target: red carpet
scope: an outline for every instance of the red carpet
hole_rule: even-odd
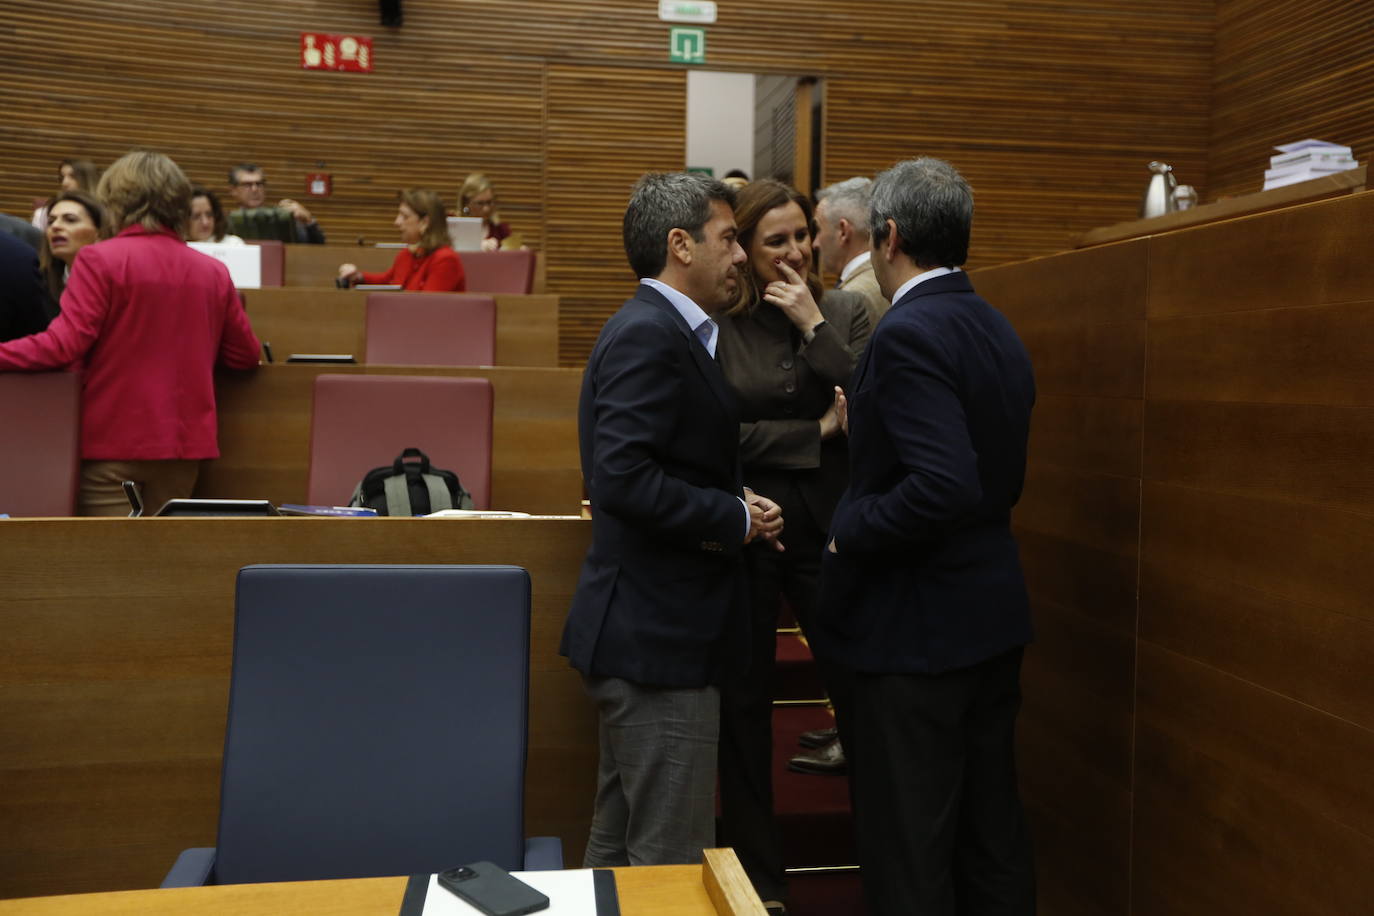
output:
[[[773,715],[774,802],[782,833],[784,860],[789,868],[854,865],[852,825],[847,778],[843,775],[800,774],[787,769],[788,758],[803,750],[796,741],[802,731],[833,726],[833,716],[825,706],[777,706]],[[858,872],[850,872],[789,875],[789,914],[797,916],[862,916],[863,912]],[[779,699],[817,699],[825,694],[806,643],[796,635],[778,635],[776,692]]]

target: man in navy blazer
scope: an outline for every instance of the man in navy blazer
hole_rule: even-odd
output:
[[[853,695],[836,707],[842,739],[850,760],[859,854],[867,901],[874,914],[1031,914],[1035,910],[1034,867],[1017,789],[1013,750],[1022,650],[1032,637],[1028,600],[1009,517],[1023,486],[1034,381],[1027,352],[1006,318],[976,294],[961,266],[966,259],[972,216],[972,191],[956,169],[938,159],[902,162],[877,178],[871,200],[872,260],[882,291],[893,300],[857,365],[848,397],[850,485],[835,512],[823,568],[821,650],[855,672]]]
[[[600,761],[594,815],[584,864],[589,867],[699,862],[704,848],[714,845],[714,794],[719,718],[719,683],[746,662],[748,632],[740,548],[756,536],[776,541],[783,522],[777,505],[743,490],[738,452],[738,418],[733,399],[713,354],[719,330],[708,314],[732,303],[745,254],[736,240],[732,189],[703,175],[647,174],[636,185],[624,218],[624,248],[641,283],[633,297],[605,324],[586,366],[579,404],[579,450],[593,518],[593,542],[582,569],[559,649],[581,673],[599,712]]]

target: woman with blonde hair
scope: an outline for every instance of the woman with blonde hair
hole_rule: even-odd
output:
[[[746,485],[779,503],[786,521],[785,552],[751,545],[744,550],[749,579],[753,654],[747,675],[723,686],[719,752],[722,844],[733,846],[758,893],[778,911],[786,893],[780,839],[772,807],[772,686],[778,617],[784,595],[804,630],[811,630],[825,538],[833,511],[848,482],[848,453],[840,422],[836,388],[845,387],[871,330],[862,294],[837,290],[821,291],[814,246],[815,228],[811,201],[775,179],[753,181],[738,192],[735,210],[739,243],[746,253],[735,304],[720,317],[718,353],[725,378],[735,395],[740,415],[740,456]],[[833,701],[840,704],[843,688],[818,646],[812,646]]]
[[[404,290],[417,291],[462,292],[466,290],[465,272],[460,258],[452,248],[447,230],[446,212],[440,197],[431,190],[412,188],[400,192],[398,212],[394,222],[406,247],[400,251],[388,272],[362,272],[353,263],[345,263],[339,267],[339,280],[349,285],[359,282],[370,284],[400,285]]]
[[[498,250],[506,239],[512,235],[512,231],[508,223],[501,222],[497,208],[498,202],[491,182],[484,173],[475,172],[468,175],[459,192],[459,202],[461,216],[476,217],[483,219],[484,236],[481,250],[488,251]]]
[[[191,496],[202,459],[219,457],[213,371],[216,364],[243,369],[257,366],[259,347],[225,265],[187,247],[183,239],[190,208],[191,183],[170,157],[142,150],[124,156],[106,171],[97,189],[118,235],[85,247],[73,265],[61,302],[61,313],[43,333],[0,344],[0,370],[34,371],[78,366],[82,373],[80,449],[82,460],[78,515],[128,515],[122,481],[132,480],[141,488],[144,504],[154,509],[170,498]]]

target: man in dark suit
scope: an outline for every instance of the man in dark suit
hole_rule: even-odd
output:
[[[757,537],[775,540],[783,524],[777,505],[742,489],[735,403],[713,354],[719,330],[707,315],[732,303],[745,255],[736,240],[732,190],[712,178],[685,174],[647,174],[636,185],[624,218],[624,248],[642,285],[603,328],[585,370],[579,406],[581,464],[591,503],[594,532],[559,649],[582,674],[599,713],[600,762],[594,814],[585,866],[694,863],[714,841],[714,795],[720,680],[734,673],[747,657],[748,621],[741,570],[741,546]]]
[[[1031,914],[1035,908],[1033,863],[1016,784],[1013,748],[1022,650],[1031,638],[1028,601],[1009,515],[1022,490],[1034,381],[1027,353],[1007,319],[976,294],[960,266],[966,259],[972,212],[972,191],[955,169],[938,159],[904,161],[877,178],[871,199],[872,259],[882,290],[893,302],[856,368],[849,405],[850,484],[833,517],[823,571],[821,636],[830,655],[855,672],[852,707],[838,710],[842,739],[851,761],[859,855],[867,901],[875,914]]]
[[[0,342],[11,340],[41,332],[47,327],[50,319],[45,309],[46,293],[40,277],[36,251],[16,236],[0,232]]]

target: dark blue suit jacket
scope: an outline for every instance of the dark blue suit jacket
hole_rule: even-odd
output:
[[[738,452],[738,414],[721,370],[667,298],[644,284],[605,325],[586,366],[579,404],[579,437],[582,468],[591,501],[594,532],[565,627],[560,651],[584,674],[619,677],[650,686],[695,687],[718,682],[742,666],[748,642],[740,554],[746,530]]]
[[[1010,512],[1022,492],[1034,382],[1028,354],[1006,318],[975,294],[967,275],[959,272],[927,280],[913,288],[882,318],[856,368],[849,395],[850,485],[835,512],[830,530],[838,552],[824,555],[820,649],[856,670],[874,673],[935,673],[970,666],[1031,640],[1029,607],[1016,545],[1010,530]]]
[[[6,233],[0,233],[0,342],[39,333],[47,327],[51,316],[46,312],[47,294],[40,277],[37,254],[34,249],[17,237]]]

